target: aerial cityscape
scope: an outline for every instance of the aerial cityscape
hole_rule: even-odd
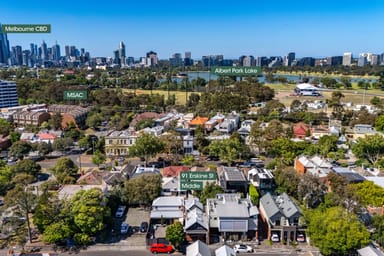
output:
[[[272,255],[281,256],[363,256],[384,256],[384,35],[380,29],[383,25],[384,3],[377,0],[366,2],[350,0],[312,2],[294,1],[195,1],[187,4],[174,1],[111,1],[104,3],[89,1],[47,1],[18,3],[6,0],[1,3],[0,18],[0,256],[57,256],[74,254],[98,256],[166,254],[196,256]]]

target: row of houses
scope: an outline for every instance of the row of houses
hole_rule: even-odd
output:
[[[54,113],[60,113],[62,117],[62,121],[61,124],[62,128],[66,128],[71,123],[77,126],[84,124],[88,113],[89,113],[89,108],[87,108],[75,105],[45,104],[36,104],[32,105],[27,105],[14,107],[4,108],[0,109],[1,117],[10,121],[14,123],[19,127],[28,125],[37,126],[41,126],[45,122],[49,120]]]

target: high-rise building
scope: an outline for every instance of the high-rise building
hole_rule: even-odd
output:
[[[193,60],[191,58],[191,52],[185,52],[184,62],[184,66],[192,66],[193,64]]]
[[[18,106],[18,98],[16,88],[16,83],[12,81],[6,81],[0,80],[0,108]]]
[[[357,65],[361,67],[366,66],[368,63],[367,55],[366,54],[362,54],[359,56],[358,63]]]
[[[66,45],[65,48],[65,57],[68,58],[70,57],[70,46]]]
[[[152,51],[151,51],[147,53],[146,54],[146,65],[150,67],[157,66],[158,64],[158,57],[156,52]]]
[[[126,55],[125,46],[123,42],[121,41],[119,45],[118,54],[119,52],[119,60],[120,58],[119,64],[123,66],[127,65],[126,64]]]
[[[47,45],[44,40],[43,43],[42,43],[40,48],[41,50],[41,57],[40,55],[41,60],[48,60],[48,52]]]
[[[129,56],[131,57],[127,57],[127,65],[133,65],[135,61],[134,58],[135,57]]]
[[[263,67],[268,65],[268,58],[266,57],[257,57],[256,62],[256,66]]]
[[[252,56],[245,56],[242,60],[242,61],[241,65],[244,66],[248,67],[250,66],[254,66],[254,57]]]
[[[298,60],[296,65],[299,66],[315,66],[315,59],[311,57],[304,57]]]
[[[0,65],[3,64],[7,65],[8,64],[8,60],[10,56],[10,51],[9,42],[7,38],[7,34],[6,33],[2,33],[1,29],[0,31]],[[1,28],[1,24],[0,22],[0,26]]]
[[[286,55],[288,56],[285,56],[284,61],[284,66],[291,66],[293,62],[295,59],[295,52],[291,52]]]
[[[175,67],[179,67],[183,65],[183,61],[181,53],[177,53],[173,54],[171,58],[169,60],[170,66]]]
[[[31,51],[29,50],[23,50],[22,53],[22,65],[25,66],[31,67],[32,66],[31,63]]]
[[[371,57],[370,64],[373,66],[375,66],[379,64],[379,55],[375,54],[372,54]]]
[[[343,58],[342,65],[345,66],[350,66],[352,64],[352,60],[353,56],[351,52],[347,52],[343,54]]]
[[[12,49],[11,59],[11,63],[12,65],[21,66],[22,64],[22,47],[20,46],[13,46]]]
[[[113,60],[113,64],[120,64],[119,51],[120,50],[116,50],[114,51],[113,52],[113,56],[114,56]]]
[[[61,57],[60,47],[57,43],[56,41],[56,44],[52,46],[52,59],[55,61],[59,61]]]
[[[330,56],[332,57],[327,57],[327,65],[332,66],[337,66],[342,65],[343,60],[343,56]]]

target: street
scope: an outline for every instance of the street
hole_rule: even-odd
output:
[[[135,256],[145,256],[154,255],[148,250],[131,250],[127,251],[80,251],[82,252],[76,254],[74,253],[70,254],[68,253],[60,254],[60,256],[63,255],[69,255],[90,256],[113,256],[117,255],[122,256],[120,255]],[[286,256],[307,255],[311,255],[309,254],[300,254],[294,251],[277,250],[270,249],[272,250],[264,250],[256,251],[253,253],[239,253],[236,255],[248,255],[250,256],[257,255],[282,256]],[[177,252],[176,252],[171,255],[182,255],[181,253]],[[213,250],[211,255],[215,255]]]

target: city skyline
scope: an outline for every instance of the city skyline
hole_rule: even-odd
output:
[[[297,57],[313,56],[318,57],[341,55],[345,52],[352,52],[355,56],[363,52],[382,53],[384,37],[379,29],[384,23],[381,18],[384,13],[384,3],[374,0],[365,5],[359,1],[325,1],[314,3],[299,1],[276,1],[272,4],[265,1],[236,3],[225,1],[206,2],[196,1],[192,4],[181,4],[175,1],[159,2],[146,1],[139,3],[122,3],[112,0],[106,5],[98,5],[91,1],[67,2],[58,1],[54,2],[43,1],[37,4],[26,2],[19,4],[7,0],[2,3],[0,14],[2,24],[52,24],[51,34],[7,34],[11,46],[21,45],[23,49],[28,49],[31,42],[40,45],[44,40],[49,47],[57,43],[62,46],[71,45],[90,51],[92,57],[100,56],[113,57],[113,52],[118,48],[121,41],[125,44],[125,56],[141,57],[151,50],[157,52],[160,59],[166,59],[177,53],[192,52],[192,59],[199,59],[202,55],[222,54],[228,58],[237,58],[242,55],[265,56],[283,56],[289,52],[296,52]]]

